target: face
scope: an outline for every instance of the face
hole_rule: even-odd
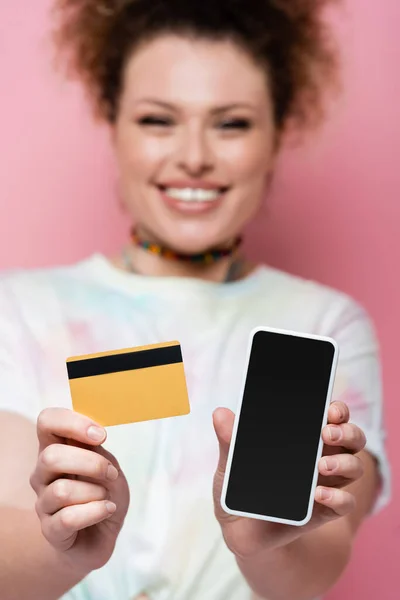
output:
[[[152,239],[163,243],[180,252],[195,253],[227,243],[240,233],[247,222],[256,214],[265,194],[274,159],[275,137],[272,103],[266,73],[243,51],[233,43],[189,39],[168,35],[147,43],[134,53],[126,67],[118,114],[113,133],[120,188],[124,204],[135,223]]]

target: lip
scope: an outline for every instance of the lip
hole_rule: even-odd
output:
[[[200,188],[200,182],[196,182],[195,186],[192,181],[191,185],[179,181],[180,185],[175,185],[179,182],[168,182],[168,186],[160,185],[156,186],[162,201],[168,208],[182,215],[196,215],[212,213],[218,209],[225,199],[225,194],[228,189],[227,187],[215,186],[203,187],[200,189],[216,189],[220,191],[219,197],[211,202],[207,201],[185,202],[172,198],[165,193],[166,188],[176,188],[183,189],[189,187]]]
[[[188,188],[210,190],[218,190],[221,192],[227,191],[229,186],[219,183],[210,181],[202,180],[170,180],[156,185],[163,191],[164,191],[168,188],[183,189]]]

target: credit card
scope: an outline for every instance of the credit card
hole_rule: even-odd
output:
[[[67,358],[66,362],[73,409],[91,418],[103,426],[109,426],[185,415],[191,413],[180,343],[176,341],[162,343]]]

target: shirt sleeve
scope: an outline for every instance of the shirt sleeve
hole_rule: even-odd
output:
[[[35,343],[23,318],[20,306],[7,277],[1,276],[0,281],[0,411],[5,411],[17,413],[35,422],[38,414],[41,410],[37,376],[35,366]]]
[[[348,300],[337,321],[331,335],[339,344],[339,358],[333,393],[333,400],[339,400],[345,402],[350,410],[350,421],[362,428],[366,436],[367,441],[365,449],[377,459],[380,473],[380,488],[373,507],[371,514],[376,513],[389,503],[391,492],[391,474],[385,446],[386,435],[384,415],[381,370],[377,337],[373,324],[363,307],[352,300]]]

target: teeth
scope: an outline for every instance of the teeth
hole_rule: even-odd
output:
[[[185,202],[211,202],[215,200],[220,196],[220,192],[217,190],[209,190],[198,188],[168,188],[164,191],[168,196],[174,199]]]

